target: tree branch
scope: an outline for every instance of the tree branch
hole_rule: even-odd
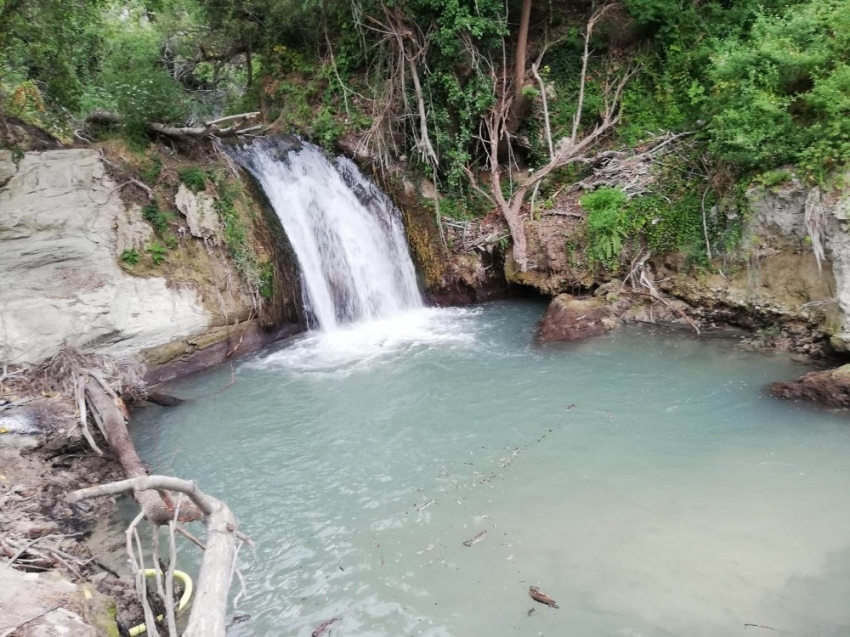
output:
[[[187,628],[184,637],[225,637],[227,600],[232,578],[232,566],[236,551],[237,534],[235,517],[227,505],[217,499],[202,492],[194,482],[168,476],[155,475],[128,479],[78,490],[69,494],[66,499],[71,503],[90,498],[122,494],[130,491],[153,492],[168,490],[186,494],[204,515],[207,532],[207,541],[197,582],[197,590]]]

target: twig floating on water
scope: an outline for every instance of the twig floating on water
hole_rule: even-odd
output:
[[[485,529],[477,534],[472,538],[464,542],[463,541],[464,546],[471,547],[486,538],[487,532]]]
[[[557,602],[546,594],[542,592],[535,586],[531,586],[529,589],[529,594],[531,598],[538,602],[546,605],[553,608],[559,608]]]
[[[750,623],[745,623],[743,628],[754,627],[761,628],[783,634],[790,635],[794,635],[795,633],[788,631],[777,629],[769,626]]]
[[[341,620],[341,617],[335,617],[331,619],[324,622],[317,627],[312,633],[312,637],[320,637],[327,632],[331,625]]]
[[[419,506],[418,512],[420,512],[436,502],[436,500],[434,499],[430,499],[420,507]]]

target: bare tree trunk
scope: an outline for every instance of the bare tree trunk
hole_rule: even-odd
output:
[[[194,127],[176,127],[160,123],[150,122],[146,124],[147,128],[154,133],[170,137],[186,139],[220,138],[234,136],[253,131],[260,127],[243,128],[244,124],[259,117],[261,112],[251,112],[223,118],[206,123],[202,126]],[[97,110],[88,115],[85,122],[98,125],[120,125],[123,121],[118,114],[105,111]],[[231,127],[221,128],[217,124],[225,121],[232,121]]]
[[[252,86],[253,76],[252,53],[252,45],[249,39],[246,51],[246,69],[247,73],[246,86],[246,90]]]
[[[480,186],[468,166],[466,171],[472,185],[498,208],[507,222],[513,243],[513,257],[522,272],[528,268],[527,244],[521,216],[525,197],[530,189],[535,188],[553,171],[570,164],[591,161],[588,151],[618,124],[621,114],[620,109],[623,91],[628,82],[639,69],[635,66],[626,70],[617,81],[603,84],[604,111],[600,114],[600,120],[592,130],[581,135],[581,119],[590,49],[589,42],[595,26],[615,4],[611,3],[601,6],[589,18],[585,34],[579,93],[576,112],[569,137],[563,137],[556,146],[546,135],[550,147],[550,161],[521,180],[508,198],[502,193],[498,152],[500,141],[509,143],[517,125],[517,104],[521,98],[519,82],[525,78],[523,29],[521,24],[520,45],[517,52],[516,85],[511,92],[505,72],[499,78],[494,68],[491,72],[498,97],[484,121],[482,136],[489,142],[485,145],[491,175],[489,192]],[[530,8],[530,0],[524,0],[523,11]],[[523,67],[520,75],[519,63],[521,51]],[[535,67],[535,78],[543,84]],[[534,65],[539,65],[542,55]]]
[[[517,102],[521,99],[523,86],[526,73],[526,60],[528,35],[532,0],[523,0],[517,43],[515,67],[515,78],[514,83],[515,99]]]

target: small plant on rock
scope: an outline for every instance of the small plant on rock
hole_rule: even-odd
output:
[[[160,243],[155,241],[149,245],[147,251],[150,253],[153,264],[157,266],[161,264],[166,258],[168,251],[167,247]]]
[[[203,170],[196,167],[191,167],[179,171],[180,181],[184,184],[191,190],[196,193],[206,189],[206,178]]]
[[[160,210],[156,203],[152,203],[142,208],[142,217],[152,225],[157,235],[161,235],[168,229],[168,215]]]
[[[135,266],[140,261],[140,256],[137,250],[134,248],[132,249],[128,249],[123,251],[120,257],[121,261],[126,264],[131,266]]]

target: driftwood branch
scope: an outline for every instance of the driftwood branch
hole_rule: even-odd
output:
[[[192,610],[184,637],[225,637],[227,598],[231,583],[233,563],[235,557],[237,538],[235,517],[227,505],[217,499],[202,492],[195,482],[168,476],[154,475],[141,477],[90,487],[72,492],[67,498],[70,503],[86,499],[130,492],[147,492],[155,494],[161,491],[171,491],[186,494],[203,514],[207,533],[207,540],[197,584]]]

